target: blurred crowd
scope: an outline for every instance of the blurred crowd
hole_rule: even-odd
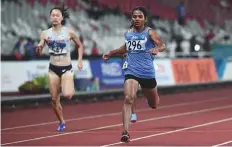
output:
[[[150,14],[149,19],[149,26],[153,27],[165,42],[167,47],[167,51],[158,55],[161,57],[169,57],[173,58],[180,57],[198,57],[201,52],[201,56],[208,57],[212,49],[212,44],[232,44],[232,22],[229,20],[222,26],[214,22],[205,21],[203,25],[194,19],[187,18],[185,13],[189,13],[184,1],[180,1],[179,5],[176,6],[176,20],[165,19],[157,15]],[[74,19],[71,18],[71,20],[68,24],[68,26],[72,25],[79,33],[80,41],[84,44],[85,50],[84,52],[85,56],[98,56],[107,50],[114,48],[117,44],[118,48],[123,42],[123,33],[130,24],[130,16],[127,14],[122,12],[118,7],[114,9],[110,8],[102,7],[95,1],[91,1],[91,3],[87,0],[77,0],[79,9],[71,11],[79,13],[84,11],[85,15],[84,21],[88,20],[90,28],[85,28],[80,24],[75,24]],[[39,41],[39,37],[31,37],[28,35],[23,36],[22,34],[17,33],[16,29],[11,29],[7,28],[7,23],[1,25],[2,36],[2,48],[6,48],[1,51],[2,60],[15,59],[17,60],[32,59],[36,58],[35,52],[35,48]],[[97,25],[102,19],[107,17],[106,14],[113,18],[125,19],[126,20],[123,27],[119,29],[116,34],[112,24],[108,23]],[[113,44],[105,45],[108,42],[104,40],[100,41],[96,39],[100,36],[95,36],[94,32],[99,32],[102,28],[100,35],[110,36],[113,41],[115,36],[122,39]],[[221,0],[220,4],[223,9],[227,9],[232,6],[227,0]],[[17,5],[23,5],[22,1],[14,0],[1,1],[3,4],[14,3]],[[49,17],[45,17],[45,25],[41,30],[49,27]],[[77,52],[74,45],[71,54],[72,57],[77,57]],[[44,57],[48,57],[48,53],[44,53]],[[3,19],[7,19],[6,15],[3,15]],[[1,10],[7,13],[7,9]],[[90,35],[85,35],[92,32],[94,33]],[[3,50],[8,50],[8,53],[7,53]],[[34,0],[26,0],[31,2]],[[39,15],[39,17],[43,17],[43,15]],[[110,35],[106,33],[110,31]],[[9,42],[9,38],[13,40]],[[86,29],[88,31],[82,31]],[[106,35],[102,33],[103,31]]]

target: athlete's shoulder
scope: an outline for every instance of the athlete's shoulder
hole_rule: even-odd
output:
[[[44,29],[41,33],[41,37],[43,38],[47,38],[46,37],[49,33],[48,32],[52,29],[50,28],[45,30]]]
[[[80,33],[75,31],[73,31],[75,30],[69,27],[65,27],[66,30],[71,37],[79,37],[80,35]]]
[[[64,26],[63,25],[63,29],[67,31],[71,31],[72,29],[68,27]]]
[[[132,29],[130,27],[129,29],[125,31],[124,36],[126,37],[127,34],[132,32]]]
[[[52,27],[49,28],[45,30],[42,31],[51,31],[52,29]]]
[[[147,26],[147,31],[150,36],[153,34],[157,34],[156,30],[154,28],[148,27]]]
[[[150,32],[154,31],[154,29],[150,27],[146,27],[145,30],[146,32],[150,33]]]
[[[129,32],[133,32],[133,30],[134,29],[130,28],[126,31]]]
[[[63,30],[70,32],[74,32],[74,29],[72,27],[66,26],[61,27],[63,28]]]
[[[152,27],[147,26],[146,28],[147,30],[154,29]]]
[[[72,34],[77,34],[76,30],[75,32],[73,28],[64,26],[63,29],[69,33]]]
[[[52,30],[52,28],[48,28],[48,29],[42,31],[42,34],[47,34],[48,32]]]

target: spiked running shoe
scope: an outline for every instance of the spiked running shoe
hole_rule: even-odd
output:
[[[60,123],[57,129],[58,130],[56,131],[63,132],[66,126],[65,127],[65,123]]]
[[[126,130],[122,132],[121,142],[125,142],[126,143],[130,141],[129,138],[130,140],[130,135],[129,134]]]
[[[137,121],[137,116],[134,112],[132,115],[131,113],[131,122],[134,123]]]

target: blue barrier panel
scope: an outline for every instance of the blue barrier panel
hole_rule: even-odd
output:
[[[218,58],[214,59],[215,64],[218,77],[219,80],[222,80],[225,70],[226,66],[226,64],[228,60],[227,58],[223,59],[224,58],[219,58],[217,59]]]
[[[122,69],[122,65],[123,63],[121,58],[111,58],[109,61],[105,62],[101,59],[94,59],[89,61],[92,70],[92,74],[95,79],[97,77],[100,81],[99,80],[100,88],[100,89],[111,88],[116,88],[123,87],[124,81],[124,74]]]

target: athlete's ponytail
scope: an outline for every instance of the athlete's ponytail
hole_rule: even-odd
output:
[[[53,12],[51,11],[55,9],[60,10],[61,14],[62,12],[63,19],[61,23],[63,25],[67,24],[66,23],[66,19],[69,18],[68,8],[65,8],[65,7],[64,3],[61,7],[59,6],[55,7],[50,10],[50,14]]]

